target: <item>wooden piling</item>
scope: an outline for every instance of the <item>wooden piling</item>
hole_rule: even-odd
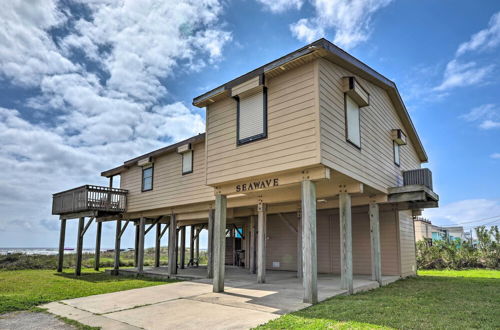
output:
[[[266,205],[262,203],[259,203],[257,209],[258,217],[258,228],[257,259],[257,283],[265,283],[266,271],[266,232],[267,222]]]
[[[378,204],[374,203],[370,203],[369,206],[370,228],[371,245],[372,267],[372,280],[377,281],[381,287],[382,285],[381,259],[380,237],[379,214],[379,208]]]
[[[352,244],[352,227],[351,204],[351,196],[347,193],[340,193],[339,198],[340,229],[341,275],[341,288],[348,290],[348,293],[352,294],[353,292]]]
[[[157,223],[156,226],[155,246],[155,259],[154,266],[156,267],[160,267],[160,262],[161,238],[161,223]]]
[[[144,260],[144,248],[145,228],[145,218],[141,216],[139,223],[139,231],[138,248],[137,269],[139,274],[143,274]]]
[[[82,275],[81,274],[82,261],[83,245],[83,239],[84,221],[85,217],[81,217],[79,218],[78,227],[76,257],[76,265],[75,274],[78,276]]]
[[[60,230],[59,248],[58,261],[58,265],[57,272],[62,272],[63,268],[64,256],[65,233],[66,229],[66,219],[61,219]]]
[[[207,255],[208,259],[207,266],[207,277],[209,278],[213,278],[213,256],[214,250],[213,246],[214,222],[214,210],[210,209],[208,215],[208,240]]]
[[[226,229],[226,219],[227,197],[223,195],[216,194],[215,199],[215,204],[214,227],[213,243],[214,247],[213,262],[214,273],[213,280],[213,292],[224,292],[225,260],[225,251]]]
[[[168,271],[171,276],[177,274],[177,262],[176,257],[177,235],[177,228],[176,215],[172,214],[170,217],[169,233],[168,250]]]
[[[94,268],[97,272],[99,270],[100,264],[100,258],[101,242],[102,226],[102,222],[97,222],[96,238],[95,255],[95,263]]]
[[[315,183],[309,180],[304,180],[302,183],[302,215],[301,219],[302,227],[302,273],[304,292],[303,302],[313,304],[318,303],[317,278],[317,244],[316,209],[316,187]]]
[[[181,233],[181,240],[180,262],[180,268],[183,269],[185,268],[185,261],[186,243],[186,226],[183,226],[182,225],[180,235]]]
[[[117,220],[116,224],[115,241],[114,262],[113,276],[114,275],[118,275],[119,273],[120,259],[121,237],[121,220]]]

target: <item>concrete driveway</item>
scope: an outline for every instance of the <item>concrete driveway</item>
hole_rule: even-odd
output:
[[[49,312],[75,320],[87,325],[101,327],[105,329],[201,329],[248,329],[267,322],[284,314],[310,306],[302,302],[302,285],[293,272],[267,272],[267,284],[257,284],[253,275],[227,276],[225,293],[213,293],[211,281],[207,279],[181,282],[61,301],[43,305]],[[340,290],[340,278],[331,275],[325,276],[320,275],[318,279],[319,300],[323,300],[336,295],[345,294],[345,290]],[[357,276],[354,282],[356,291],[367,290],[378,287],[378,283],[371,281],[368,276]],[[386,277],[387,282],[394,281],[398,277]]]

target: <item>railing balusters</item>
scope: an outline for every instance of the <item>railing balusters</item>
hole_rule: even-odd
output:
[[[127,202],[126,200],[128,191],[122,189],[106,187],[87,185],[59,193],[53,195],[52,212],[54,214],[61,214],[95,210],[113,212],[125,212]]]

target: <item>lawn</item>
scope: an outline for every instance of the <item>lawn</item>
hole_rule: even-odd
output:
[[[102,271],[98,272],[88,269],[83,269],[81,277],[75,277],[73,269],[67,269],[62,273],[58,273],[53,270],[30,270],[0,271],[0,313],[19,310],[27,310],[43,303],[65,299],[73,298],[151,286],[168,283],[165,281],[151,280],[143,278],[135,278],[107,275]]]
[[[297,329],[302,328],[321,329],[325,328],[334,329],[371,329],[375,328],[420,329],[442,329],[446,328],[457,329],[500,329],[500,271],[488,270],[440,271],[419,271],[419,277],[402,280],[379,289],[349,296],[342,296],[333,298],[303,310],[283,316],[260,327],[260,329]]]

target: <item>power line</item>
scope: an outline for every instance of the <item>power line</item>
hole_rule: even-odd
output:
[[[473,224],[464,226],[466,228],[476,228],[480,226],[484,226],[491,225],[495,223],[500,221],[500,217],[499,219],[496,219],[490,222],[484,223],[485,224],[471,225]]]
[[[487,220],[495,218],[500,217],[500,215],[497,215],[493,216],[485,218],[478,219],[472,220],[468,220],[464,222],[460,222],[456,224],[465,224],[481,221]]]

